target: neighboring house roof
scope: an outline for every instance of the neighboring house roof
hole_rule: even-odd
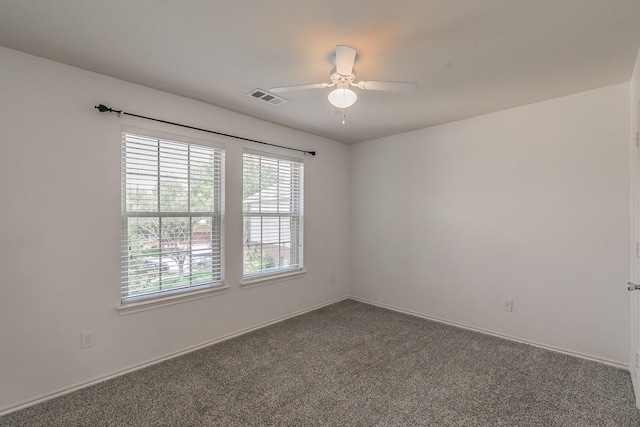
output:
[[[244,199],[245,209],[248,207],[249,212],[262,212],[266,213],[285,212],[289,212],[291,207],[291,185],[281,185],[279,186],[270,186]]]

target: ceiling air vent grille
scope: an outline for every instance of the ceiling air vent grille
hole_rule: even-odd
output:
[[[247,96],[255,98],[268,103],[272,105],[279,105],[287,102],[287,100],[283,98],[273,94],[261,89],[256,89],[247,94]]]

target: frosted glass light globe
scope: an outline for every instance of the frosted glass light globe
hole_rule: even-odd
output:
[[[330,92],[328,96],[328,101],[335,107],[340,109],[344,109],[349,107],[353,105],[357,100],[357,96],[355,92],[347,88],[339,88]]]

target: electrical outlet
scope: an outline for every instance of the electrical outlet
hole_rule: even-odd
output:
[[[503,298],[503,304],[502,306],[504,311],[512,312],[513,310],[513,299]]]
[[[95,346],[95,335],[93,330],[89,330],[81,333],[81,349],[85,349],[90,348]]]

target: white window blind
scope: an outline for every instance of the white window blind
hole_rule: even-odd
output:
[[[220,285],[223,279],[222,268],[222,232],[224,189],[224,149],[144,135],[122,132],[122,278],[121,299],[123,303],[131,302]]]
[[[304,166],[301,160],[245,151],[243,157],[243,278],[247,279],[299,270],[303,268],[303,186]]]

